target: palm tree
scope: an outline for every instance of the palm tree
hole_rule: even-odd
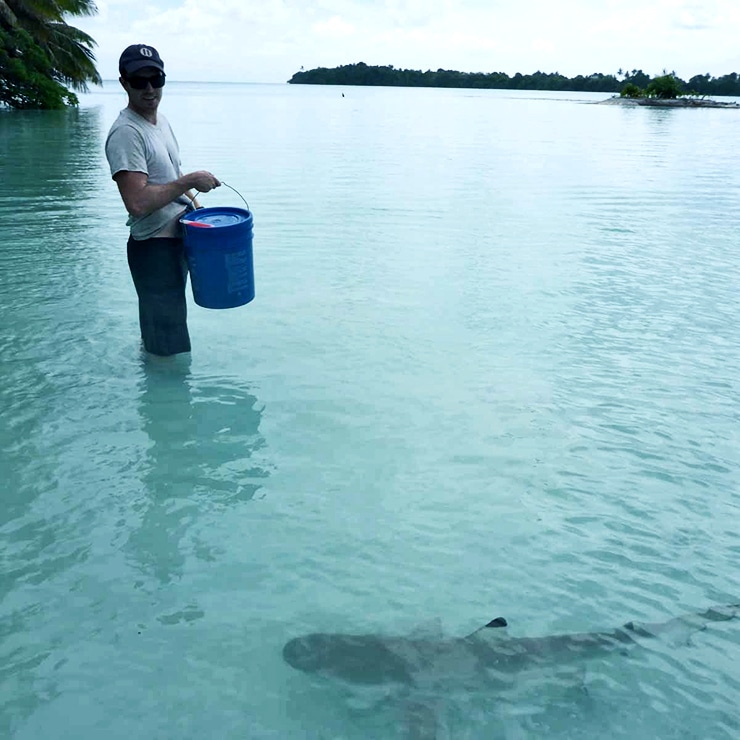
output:
[[[95,66],[95,58],[92,50],[96,44],[88,34],[67,24],[65,16],[91,16],[97,14],[97,8],[92,0],[0,0],[0,25],[10,32],[17,30],[26,31],[48,59],[50,64],[49,75],[51,79],[76,90],[85,91],[88,83],[101,84],[101,78]]]

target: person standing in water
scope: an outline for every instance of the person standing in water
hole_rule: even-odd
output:
[[[144,349],[153,355],[166,356],[191,351],[191,344],[188,330],[185,291],[188,271],[179,219],[187,210],[199,207],[192,191],[207,192],[221,185],[220,181],[209,171],[198,171],[182,174],[178,142],[168,122],[158,110],[165,82],[164,65],[156,49],[147,45],[138,44],[126,47],[119,60],[120,83],[128,95],[128,104],[113,124],[107,137],[105,149],[111,172],[129,216],[130,235],[127,247],[128,263],[138,297],[140,327]]]

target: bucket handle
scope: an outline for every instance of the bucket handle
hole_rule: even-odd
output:
[[[221,181],[221,185],[225,186],[235,192],[242,200],[246,204],[247,211],[251,212],[248,204],[245,198],[241,194],[241,193],[234,188],[223,181]],[[200,193],[201,195],[201,191],[196,191],[195,195],[193,198],[194,201]]]

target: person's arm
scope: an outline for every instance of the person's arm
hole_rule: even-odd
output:
[[[221,185],[220,181],[212,173],[205,171],[198,171],[186,174],[169,183],[158,185],[148,183],[148,175],[142,172],[122,170],[116,173],[114,177],[126,209],[133,217],[138,218],[145,216],[165,206],[193,189],[199,192],[207,192]]]

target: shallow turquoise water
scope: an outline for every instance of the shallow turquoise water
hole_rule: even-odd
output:
[[[257,297],[250,306],[226,312],[191,307],[192,359],[153,365],[140,356],[135,301],[125,259],[125,214],[101,152],[105,133],[125,101],[111,83],[71,113],[0,113],[0,395],[2,403],[0,529],[0,735],[16,738],[401,738],[397,703],[293,671],[280,658],[285,640],[313,630],[406,634],[439,618],[446,634],[463,635],[501,614],[519,636],[614,627],[630,619],[657,621],[716,603],[740,601],[740,436],[739,164],[737,111],[653,110],[587,105],[599,96],[440,90],[331,88],[171,84],[161,105],[179,137],[186,169],[208,168],[245,195],[254,214]],[[740,623],[721,623],[685,642],[597,661],[580,677],[507,697],[459,688],[451,674],[436,698],[440,736],[459,738],[733,738],[740,734]],[[206,205],[240,205],[224,188],[202,197]]]

